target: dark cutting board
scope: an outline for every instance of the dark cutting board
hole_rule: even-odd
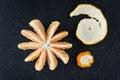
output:
[[[120,7],[119,0],[0,0],[0,80],[120,80]],[[27,63],[24,62],[24,58],[33,51],[23,51],[17,48],[17,44],[24,41],[30,41],[24,37],[20,34],[21,29],[28,29],[32,30],[32,28],[30,28],[28,24],[31,20],[36,18],[40,19],[46,28],[48,28],[48,27],[51,22],[56,20],[61,22],[61,24],[57,32],[61,31],[66,30],[69,32],[69,36],[64,39],[63,41],[65,41],[73,43],[73,47],[70,49],[65,51],[69,54],[70,58],[69,62],[66,66],[61,60],[58,59],[59,63],[57,68],[53,71],[50,71],[47,64],[45,66],[43,70],[39,72],[34,69],[34,65],[35,61]],[[95,45],[89,46],[84,45],[83,43],[76,38],[75,33],[77,25],[78,22],[82,19],[89,16],[83,16],[83,15],[71,18],[68,14],[79,4],[84,4],[82,3],[87,3],[92,4],[101,9],[105,16],[107,20],[108,24],[108,31],[109,31],[105,39],[101,42]],[[95,58],[95,62],[92,67],[91,67],[87,69],[83,69],[79,68],[76,64],[76,57],[80,51],[87,51],[85,50],[90,50]]]

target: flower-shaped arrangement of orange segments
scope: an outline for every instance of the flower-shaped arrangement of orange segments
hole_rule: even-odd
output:
[[[31,53],[28,57],[25,58],[25,62],[32,61],[38,58],[38,59],[35,64],[35,69],[39,71],[42,70],[46,62],[46,59],[49,65],[49,69],[51,70],[54,70],[57,66],[58,62],[56,58],[56,56],[61,59],[64,63],[65,64],[67,64],[69,60],[69,56],[68,55],[64,50],[64,49],[68,49],[72,47],[72,44],[65,42],[57,42],[62,39],[68,35],[68,32],[67,31],[63,31],[59,33],[58,32],[55,36],[54,34],[59,26],[60,23],[57,21],[52,22],[47,30],[47,33],[46,33],[44,28],[42,24],[39,20],[33,20],[29,23],[32,28],[33,28],[35,32],[33,32],[29,30],[23,30],[22,29],[21,34],[24,36],[33,41],[28,42],[25,42],[18,44],[18,48],[21,49],[25,50],[29,49],[33,49],[32,50],[36,49],[35,51]]]

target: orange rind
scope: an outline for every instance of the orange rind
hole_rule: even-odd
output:
[[[85,44],[88,45],[92,45],[98,43],[103,40],[106,36],[108,31],[108,28],[106,19],[103,14],[101,10],[94,6],[90,4],[81,4],[77,6],[70,14],[71,17],[80,15],[85,14],[83,15],[87,15],[91,18],[85,18],[80,21],[77,26],[76,35],[76,37],[80,40]]]
[[[91,67],[94,62],[94,60],[93,56],[92,56],[90,51],[84,51],[86,52],[82,52],[78,54],[77,59],[77,65],[82,68],[87,68]]]

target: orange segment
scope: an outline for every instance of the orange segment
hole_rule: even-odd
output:
[[[54,54],[50,49],[47,49],[47,59],[49,67],[50,70],[54,70],[57,66],[58,62],[55,55]]]
[[[69,60],[69,58],[68,54],[64,51],[63,50],[51,47],[51,49],[50,47],[51,51],[53,51],[57,57],[61,59],[65,65],[66,64],[67,64]]]
[[[42,41],[40,37],[38,35],[31,31],[29,30],[25,30],[25,29],[21,31],[21,34],[27,38],[33,41],[42,43]]]
[[[47,42],[50,42],[51,39],[59,26],[60,23],[57,21],[53,21],[55,22],[52,22],[47,30]]]
[[[37,49],[41,47],[42,45],[40,43],[34,42],[21,42],[23,43],[19,43],[18,46],[19,49],[27,50],[30,49]]]
[[[38,59],[35,64],[35,68],[37,71],[41,71],[43,68],[46,62],[46,58],[47,54],[46,56],[46,50],[44,49]]]
[[[27,62],[32,61],[39,57],[43,49],[42,47],[36,50],[26,57],[24,61]]]
[[[50,46],[52,47],[64,49],[68,49],[72,47],[72,44],[65,42],[54,42],[56,43],[51,43]]]
[[[63,31],[59,33],[58,33],[54,36],[52,37],[51,42],[55,42],[61,40],[68,35],[68,32],[67,31]]]
[[[45,29],[43,25],[40,20],[35,19],[33,20],[29,23],[29,24],[40,37],[41,37],[42,41],[45,41],[46,39],[46,34]]]

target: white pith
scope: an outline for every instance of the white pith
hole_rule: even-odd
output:
[[[88,63],[92,60],[92,56],[82,56],[80,60],[82,64],[90,64]]]
[[[49,42],[45,42],[42,44],[45,49],[48,48],[49,48],[49,44],[51,44]]]

